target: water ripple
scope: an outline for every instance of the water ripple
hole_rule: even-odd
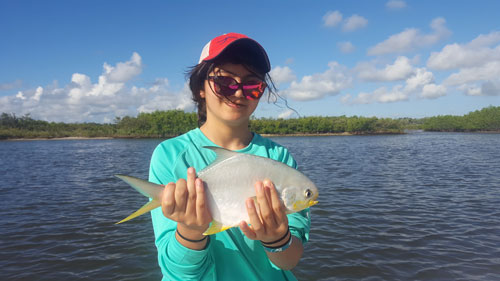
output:
[[[500,149],[499,135],[465,134],[436,134],[420,133],[397,136],[301,137],[274,139],[289,148],[299,164],[299,169],[311,177],[320,189],[320,203],[312,208],[311,236],[300,264],[294,271],[299,280],[500,280]],[[144,204],[144,199],[112,176],[118,172],[146,178],[151,153],[160,140],[90,140],[75,141],[0,142],[0,198],[4,204],[0,211],[0,280],[160,280],[150,218],[143,216],[119,226],[113,224]]]

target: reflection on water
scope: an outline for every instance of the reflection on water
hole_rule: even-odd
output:
[[[285,137],[273,139],[289,148],[299,164],[299,169],[311,177],[320,189],[320,203],[312,208],[312,224],[311,237],[300,264],[294,271],[299,280],[499,280],[500,274],[500,134],[463,134],[417,133],[395,136]],[[117,227],[114,223],[142,205],[145,199],[113,176],[118,172],[146,178],[151,153],[160,140],[72,140],[62,141],[0,142],[0,197],[3,205],[0,211],[0,280],[160,280],[160,273],[157,264],[151,224],[149,216],[142,216]]]

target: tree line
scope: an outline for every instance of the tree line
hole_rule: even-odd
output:
[[[421,129],[428,131],[464,132],[473,132],[482,131],[486,132],[491,131],[500,132],[500,106],[495,107],[491,106],[467,114],[463,116],[458,116],[448,115],[425,118],[423,121]]]
[[[262,134],[277,134],[281,135],[300,134],[378,134],[401,133],[409,129],[419,129],[429,131],[463,132],[486,131],[493,131],[500,132],[500,107],[491,106],[462,116],[447,115],[417,119],[409,118],[402,118],[398,119],[354,116],[348,117],[344,116],[328,117],[317,116],[286,119],[262,118],[250,118],[250,130]],[[98,123],[74,123],[50,122],[32,119],[29,114],[19,117],[14,114],[2,113],[0,117],[0,139],[25,138],[95,137],[134,138],[166,138],[179,135],[197,127],[197,114],[176,110],[168,111],[157,111],[150,113],[141,113],[134,117],[127,116],[116,118],[113,123],[102,124]]]

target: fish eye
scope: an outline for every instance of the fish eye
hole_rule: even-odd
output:
[[[304,194],[306,198],[310,198],[312,195],[312,191],[310,189],[306,189],[304,192]]]

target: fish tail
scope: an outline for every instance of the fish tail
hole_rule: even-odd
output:
[[[204,235],[210,235],[218,233],[226,230],[232,227],[230,226],[225,226],[221,223],[213,220],[210,226],[203,234]]]
[[[119,224],[127,221],[139,216],[152,210],[160,206],[161,205],[160,202],[156,201],[157,200],[153,200],[147,203],[142,207],[135,212],[130,215],[124,219],[114,224]]]

